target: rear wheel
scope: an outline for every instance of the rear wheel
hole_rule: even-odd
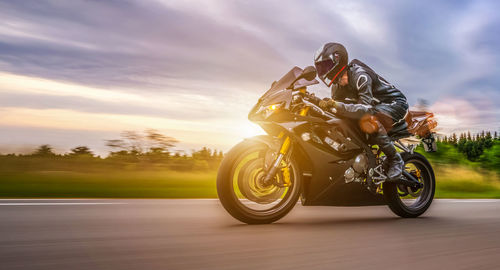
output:
[[[408,218],[414,218],[419,216],[425,212],[430,206],[433,200],[435,191],[435,176],[431,165],[425,157],[418,153],[402,153],[401,156],[405,162],[404,169],[411,174],[423,184],[423,187],[419,189],[414,189],[404,185],[388,182],[383,184],[383,193],[390,209],[396,214],[401,217]]]
[[[226,210],[235,218],[247,224],[262,224],[271,223],[285,216],[295,205],[300,195],[301,189],[301,176],[297,164],[292,159],[288,163],[282,162],[282,168],[276,174],[274,179],[277,184],[265,184],[263,180],[266,172],[266,163],[268,163],[273,151],[265,143],[254,140],[245,140],[234,147],[227,153],[222,162],[218,172],[217,181],[217,190],[220,201]]]

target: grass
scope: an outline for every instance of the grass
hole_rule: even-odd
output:
[[[497,174],[492,172],[472,168],[467,166],[447,165],[434,165],[437,183],[436,188],[436,198],[500,198],[500,180]]]
[[[215,186],[216,172],[193,173],[166,171],[147,172],[135,171],[120,171],[104,173],[87,173],[52,171],[42,171],[44,172],[8,173],[0,173],[0,197],[8,197],[12,198],[21,197],[44,198],[216,198],[216,191]]]
[[[216,171],[204,172],[191,172],[157,171],[148,172],[131,170],[133,171],[117,171],[84,173],[80,172],[62,171],[4,172],[0,172],[0,197],[9,198],[136,198],[217,198],[215,185]],[[437,181],[436,198],[500,198],[500,180],[497,174],[472,168],[467,166],[447,165],[434,164]]]

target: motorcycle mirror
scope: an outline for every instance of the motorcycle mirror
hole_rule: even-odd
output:
[[[271,88],[272,88],[276,85],[277,81],[274,81],[271,85],[270,89]]]
[[[300,77],[306,79],[304,80],[310,81],[314,80],[317,75],[317,71],[316,71],[315,67],[311,66],[306,66],[308,67],[305,67]]]
[[[310,81],[314,80],[317,75],[317,71],[316,71],[315,67],[311,66],[306,66],[308,67],[305,67],[299,76],[292,82],[288,88],[294,88],[294,84],[298,81],[302,79],[304,79],[308,81]]]

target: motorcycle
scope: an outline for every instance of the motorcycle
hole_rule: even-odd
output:
[[[221,163],[217,177],[217,191],[220,202],[230,215],[242,222],[249,224],[265,224],[274,222],[285,216],[297,203],[299,197],[303,206],[354,206],[387,205],[396,215],[406,218],[418,217],[428,209],[433,200],[435,189],[435,177],[432,166],[424,156],[414,151],[422,140],[426,151],[437,151],[432,128],[436,126],[431,113],[411,112],[407,118],[409,128],[389,132],[405,163],[402,177],[396,181],[387,181],[384,163],[385,157],[377,147],[369,143],[369,135],[361,130],[361,123],[339,117],[332,111],[324,110],[317,105],[319,99],[307,91],[307,87],[318,83],[315,68],[310,66],[304,69],[294,67],[280,79],[274,82],[268,91],[264,93],[248,115],[249,120],[260,125],[267,135],[248,138],[233,147],[225,156]]]

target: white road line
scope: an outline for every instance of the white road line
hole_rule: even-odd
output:
[[[46,202],[48,203],[39,202],[41,203],[0,203],[0,206],[31,206],[36,205],[34,206],[53,205],[106,205],[123,204],[127,204],[125,203],[97,203],[99,202],[94,203],[88,202],[90,203],[66,203],[62,202],[52,203]]]
[[[64,199],[60,198],[2,198],[0,201],[80,201],[101,200],[105,200],[107,199],[93,198],[68,198]]]
[[[133,200],[139,201],[152,200],[175,201],[215,201],[219,199],[215,198],[74,198],[76,199],[70,198],[68,199],[54,198],[5,198],[0,198],[0,201],[88,201],[111,200],[130,200],[135,201]]]
[[[498,199],[439,199],[439,201],[449,202],[454,203],[496,203],[500,202],[500,200]]]

